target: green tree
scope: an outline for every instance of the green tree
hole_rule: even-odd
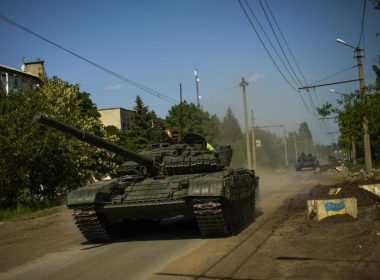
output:
[[[220,134],[222,138],[224,143],[231,143],[236,141],[237,140],[242,138],[242,135],[241,128],[235,115],[230,107],[229,106],[221,124],[221,129]]]
[[[255,135],[256,139],[260,139],[261,143],[261,147],[256,149],[256,155],[258,163],[258,166],[268,168],[282,168],[285,166],[284,147],[283,139],[279,137],[275,134],[270,132],[263,129],[255,129]]]
[[[60,193],[73,189],[86,183],[92,176],[97,174],[101,166],[106,165],[107,160],[99,160],[101,155],[99,150],[51,128],[32,122],[31,117],[33,112],[40,111],[76,127],[99,134],[103,131],[96,108],[89,97],[88,93],[81,92],[78,85],[72,85],[56,77],[50,78],[42,77],[43,84],[39,89],[13,93],[0,97],[0,207],[11,207],[21,202],[34,202],[42,197],[53,199]]]
[[[235,115],[230,107],[228,107],[226,112],[220,125],[220,132],[219,141],[221,145],[231,145],[233,151],[233,155],[231,163],[232,167],[247,167],[246,144],[245,139],[242,134],[240,125]]]
[[[146,148],[148,143],[147,137],[147,133],[148,129],[152,127],[152,120],[155,121],[151,118],[156,117],[155,112],[150,112],[149,107],[145,105],[140,96],[137,95],[135,101],[134,112],[133,112],[131,125],[127,133],[128,141],[127,147],[133,150],[140,150]]]
[[[188,133],[197,133],[203,136],[210,143],[214,146],[219,133],[218,126],[219,121],[216,115],[212,116],[206,111],[204,111],[192,103],[188,104],[185,100],[182,105],[182,121],[183,125],[182,129],[184,136]],[[181,105],[174,105],[170,109],[166,118],[166,123],[168,127],[174,130],[180,131],[180,119]]]
[[[304,122],[300,124],[298,131],[298,142],[300,149],[300,153],[302,152],[309,153],[313,153],[313,143],[312,134],[306,122]]]

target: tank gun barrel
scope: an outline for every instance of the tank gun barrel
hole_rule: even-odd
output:
[[[62,122],[49,117],[45,114],[39,113],[35,113],[33,116],[33,120],[61,131],[69,134],[75,137],[80,140],[96,147],[101,148],[119,155],[129,159],[149,168],[155,168],[155,161],[148,157],[143,156],[135,152],[129,150],[119,145],[107,141],[100,137],[93,134],[89,133],[68,125]]]

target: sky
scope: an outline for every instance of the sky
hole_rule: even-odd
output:
[[[333,120],[319,121],[314,109],[327,101],[336,104],[339,95],[328,90],[332,89],[342,93],[354,92],[360,86],[357,82],[321,87],[305,92],[296,90],[302,85],[311,84],[356,65],[353,49],[336,42],[336,38],[341,38],[351,45],[357,46],[361,32],[364,0],[324,0],[316,1],[294,0],[266,0],[302,73],[300,73],[285,45],[281,41],[288,59],[301,82],[293,81],[280,61],[243,0],[241,0],[259,34],[280,70],[292,86],[282,76],[268,55],[237,0],[148,0],[102,1],[0,0],[0,14],[74,53],[171,99],[179,100],[179,90],[181,82],[185,101],[196,103],[196,91],[194,69],[198,69],[200,101],[202,108],[222,119],[229,105],[244,129],[244,121],[242,88],[238,85],[243,76],[248,82],[247,91],[248,111],[254,110],[255,126],[277,125],[284,124],[288,132],[298,130],[299,124],[306,121],[311,129],[315,143],[326,144],[336,141],[338,128]],[[57,76],[73,84],[79,84],[82,91],[88,92],[98,108],[119,107],[133,109],[136,94],[161,117],[165,117],[173,104],[146,92],[97,68],[53,45],[0,19],[0,64],[20,68],[24,57],[29,61],[44,60],[47,76]],[[372,67],[380,53],[380,36],[375,36],[380,30],[380,11],[373,8],[371,0],[366,3],[363,40],[361,46],[366,51],[363,60],[364,77],[367,85],[376,82]],[[280,55],[282,54],[258,0],[247,0],[248,4]],[[319,83],[328,83],[358,79],[357,68],[353,68]],[[282,133],[281,128],[270,128],[271,133]]]

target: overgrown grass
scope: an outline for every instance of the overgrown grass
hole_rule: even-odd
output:
[[[56,206],[62,205],[61,201],[44,201],[42,202],[34,203],[31,205],[24,205],[20,204],[13,208],[7,209],[0,209],[0,221],[5,221],[23,217],[28,218],[34,218],[43,216],[51,214],[59,211]]]

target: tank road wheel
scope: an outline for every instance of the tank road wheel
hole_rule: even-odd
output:
[[[73,214],[75,223],[78,228],[86,239],[91,242],[108,242],[112,240],[116,235],[117,231],[114,225],[108,221],[106,217],[96,212],[95,206],[85,208],[80,208],[74,209]]]

